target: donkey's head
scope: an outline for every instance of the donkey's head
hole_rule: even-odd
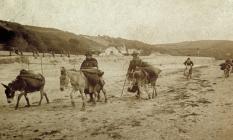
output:
[[[147,79],[146,75],[147,76],[145,72],[142,72],[144,71],[140,68],[137,68],[133,73],[133,78],[132,79],[133,83],[141,83],[145,82],[146,78]]]
[[[130,80],[131,81],[131,85],[128,89],[129,92],[136,92],[138,90],[138,86],[139,86],[143,83],[145,78],[147,78],[144,76],[146,76],[142,71],[141,69],[136,69],[132,74],[132,76]]]
[[[12,86],[14,84],[10,83],[8,85],[2,84],[5,88],[5,93],[7,100],[8,103],[11,103],[13,100],[15,95],[15,91]]]

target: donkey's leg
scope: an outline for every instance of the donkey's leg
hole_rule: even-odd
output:
[[[27,93],[25,93],[24,96],[27,103],[26,107],[30,107],[29,98],[28,100]]]
[[[97,94],[97,102],[100,102],[100,91],[98,91]]]
[[[79,91],[81,95],[83,104],[82,105],[81,111],[82,109],[84,111],[85,110],[86,102],[86,98],[85,97],[87,96],[84,95],[84,91],[80,89]]]
[[[49,98],[48,100],[47,93],[45,92],[43,92],[47,102],[49,105]]]
[[[141,86],[138,85],[137,93],[136,97],[139,99],[141,99],[141,93],[142,89],[141,91]]]
[[[93,91],[93,105],[96,105],[96,98],[98,94],[96,91]]]
[[[40,106],[43,99],[44,93],[43,89],[41,89],[40,92],[40,100],[38,105]]]
[[[88,102],[92,102],[93,100],[93,93],[89,93],[90,98]]]
[[[96,103],[96,98],[98,93],[96,91],[96,87],[90,86],[89,84],[89,93],[90,91],[92,95],[92,99],[94,106]]]
[[[149,91],[148,90],[148,84],[147,86],[145,83],[144,88],[148,96],[148,99],[151,99],[151,95]]]
[[[73,93],[76,91],[72,90],[70,93],[70,97],[72,106],[75,107],[75,103],[73,99]]]
[[[87,99],[89,95],[89,100],[86,102],[92,102],[93,97],[91,96],[93,96],[91,92],[90,94],[88,87],[86,90],[86,87],[84,91],[86,99]]]
[[[103,93],[105,98],[105,102],[106,104],[108,99],[107,98],[106,90],[103,86],[102,91]]]
[[[97,102],[100,102],[100,98],[101,86],[98,84],[97,84],[94,90],[98,92],[96,93],[97,94],[93,93],[97,99]]]
[[[153,90],[152,95],[152,99],[156,98],[155,97],[155,95],[156,89],[155,91],[156,81],[157,79],[151,83],[152,89]]]
[[[47,94],[44,90],[44,88],[42,88],[41,91],[42,95],[45,96],[47,103],[49,103],[49,98],[48,100]]]
[[[154,85],[153,88],[153,93],[152,98],[155,98],[157,96],[157,92],[156,85]]]
[[[18,96],[17,102],[15,108],[16,111],[18,108],[19,102],[21,98],[25,93],[23,92],[21,92]]]

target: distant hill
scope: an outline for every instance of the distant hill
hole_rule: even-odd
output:
[[[142,50],[142,55],[148,55],[151,53],[156,52],[173,55],[183,55],[198,56],[198,48],[199,50],[199,56],[214,57],[218,59],[233,58],[233,41],[221,40],[210,40],[190,41],[177,43],[163,44],[159,44],[153,45],[134,40],[129,40],[121,38],[115,38],[107,36],[97,36],[77,35],[73,33],[63,31],[58,29],[29,26],[11,22],[3,21],[0,20],[0,50],[10,50],[12,47],[21,49],[25,51],[30,51],[37,50],[43,52],[55,51],[55,53],[59,53],[62,51],[69,51],[74,54],[82,54],[89,50],[97,52],[97,53],[102,51],[109,47],[114,47],[118,48],[125,47],[128,49],[133,49]]]
[[[223,40],[202,40],[198,41],[188,41],[179,43],[163,44],[154,45],[154,46],[159,48],[163,48],[161,52],[164,52],[171,55],[178,55],[193,56],[197,56],[199,53],[199,56],[210,57],[214,57],[217,59],[224,59],[229,58],[233,59],[233,41]]]
[[[11,49],[11,47],[13,47],[21,49],[25,51],[31,51],[35,50],[47,52],[50,51],[56,51],[54,52],[59,53],[63,50],[65,51],[69,50],[72,52],[84,53],[85,51],[90,49],[94,49],[98,50],[100,48],[104,47],[104,46],[86,38],[80,35],[76,35],[72,33],[62,31],[57,29],[28,26],[18,24],[4,21],[0,21],[0,44],[4,44],[4,49],[7,50]]]
[[[54,51],[59,54],[62,51],[70,51],[71,53],[82,54],[88,50],[95,51],[99,52],[111,46],[118,48],[124,46],[129,49],[142,49],[144,54],[149,54],[152,48],[157,48],[152,45],[147,44],[142,42],[117,38],[113,38],[106,36],[96,36],[98,37],[82,35],[77,35],[73,33],[62,31],[57,29],[49,28],[36,27],[32,26],[23,25],[16,23],[8,22],[0,20],[0,44],[4,44],[3,50],[9,50],[13,47],[18,48],[25,51],[30,51],[37,50],[41,52],[43,51],[45,52]]]

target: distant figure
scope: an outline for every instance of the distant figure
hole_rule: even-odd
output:
[[[16,49],[14,50],[15,54],[20,55],[19,52],[19,51],[20,50]]]
[[[230,65],[232,68],[233,65],[232,60],[228,59],[224,61],[226,62],[225,63]]]
[[[23,56],[23,52],[24,51],[20,50],[20,55]]]
[[[192,69],[194,65],[193,61],[189,58],[187,58],[187,59],[184,63],[184,64],[186,67],[184,73],[185,76],[187,76],[187,79],[191,79],[192,75]]]
[[[227,59],[226,61],[225,59],[225,62],[221,64],[220,65],[220,69],[224,71],[224,75],[226,79],[227,78],[231,75],[230,74],[232,71],[233,64],[231,60]]]
[[[187,58],[187,59],[184,63],[185,66],[194,66],[193,60],[192,62],[190,58]]]

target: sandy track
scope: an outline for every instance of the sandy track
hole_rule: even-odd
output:
[[[33,106],[29,108],[24,108],[25,102],[23,98],[19,110],[15,111],[13,105],[7,105],[4,96],[1,96],[0,117],[0,139],[89,139],[93,140],[106,139],[130,139],[134,140],[139,139],[183,140],[190,139],[194,140],[199,139],[207,140],[218,139],[230,139],[232,135],[233,121],[232,117],[233,113],[232,77],[226,80],[222,79],[222,74],[214,62],[212,66],[201,66],[194,69],[193,79],[188,81],[182,76],[182,70],[176,69],[168,70],[164,70],[158,82],[158,95],[156,99],[150,100],[146,100],[146,95],[144,94],[145,99],[137,100],[132,93],[125,93],[123,97],[120,97],[122,87],[124,79],[124,74],[126,68],[122,69],[122,64],[127,64],[125,60],[101,62],[102,68],[106,71],[105,78],[108,84],[106,86],[108,93],[109,103],[99,102],[96,107],[88,104],[86,112],[80,111],[81,107],[81,100],[77,93],[75,100],[76,104],[75,108],[71,107],[68,91],[62,94],[58,88],[59,67],[55,67],[54,72],[48,72],[51,67],[45,68],[45,73],[47,77],[47,89],[51,103],[47,105],[44,100],[42,106],[36,106],[39,99],[39,94],[34,94],[30,96],[30,100]],[[4,81],[8,81],[14,77],[14,74],[3,77]],[[16,72],[18,70],[7,64],[8,69]],[[2,93],[4,88],[0,88]],[[114,72],[112,67],[108,66],[114,66]],[[3,69],[0,72],[5,72]]]

